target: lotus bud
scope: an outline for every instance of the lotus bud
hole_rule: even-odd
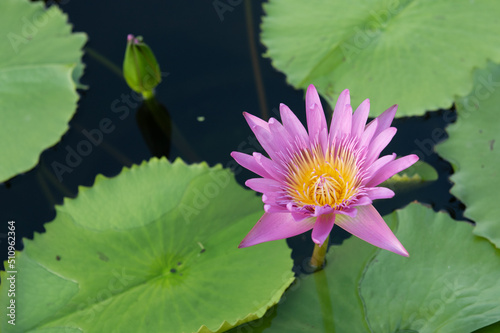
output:
[[[127,83],[131,89],[143,95],[147,99],[152,97],[154,88],[161,82],[161,72],[157,61],[149,46],[144,43],[142,36],[134,37],[133,35],[129,34],[127,38],[127,44],[123,66],[123,74]]]

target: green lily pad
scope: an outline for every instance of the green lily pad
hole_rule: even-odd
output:
[[[392,105],[399,104],[397,116],[420,115],[429,110],[450,107],[455,96],[465,96],[472,87],[471,75],[474,67],[484,66],[488,58],[500,62],[500,45],[498,41],[500,2],[494,1],[449,0],[395,1],[388,0],[368,1],[317,0],[312,1],[270,0],[264,7],[261,40],[268,49],[266,55],[271,58],[273,66],[286,74],[288,82],[295,87],[304,89],[310,84],[314,84],[320,93],[331,101],[337,99],[341,91],[347,88],[351,91],[352,105],[358,106],[366,97],[371,99],[371,116],[376,116]]]
[[[500,279],[500,251],[486,240],[473,235],[472,231],[473,227],[467,223],[454,221],[446,213],[436,213],[431,209],[418,204],[411,204],[404,209],[393,213],[391,217],[398,219],[398,229],[396,235],[410,254],[410,258],[403,258],[381,251],[369,265],[361,283],[361,292],[371,329],[375,332],[417,332],[421,333],[470,332],[500,320]]]
[[[253,329],[248,332],[326,332],[341,332],[364,333],[369,331],[363,312],[363,305],[358,294],[358,285],[365,266],[373,256],[377,248],[352,236],[341,246],[331,246],[327,255],[327,265],[325,269],[316,273],[299,277],[296,281],[284,295],[282,300],[276,309],[276,316],[266,315],[270,323],[251,322],[244,325]],[[268,329],[260,329],[269,325]],[[239,332],[246,332],[242,328]],[[237,333],[236,329],[231,332]]]
[[[485,327],[478,330],[474,331],[474,333],[496,333],[500,332],[500,322],[498,322],[491,325]]]
[[[303,277],[299,277],[284,295],[279,305],[264,316],[266,320],[246,323],[230,332],[388,332],[454,332],[469,332],[496,322],[500,319],[500,251],[487,241],[472,234],[473,227],[467,223],[454,221],[446,213],[436,213],[431,209],[416,203],[383,217],[390,227],[397,226],[396,235],[410,253],[410,258],[401,257],[387,251],[380,250],[352,236],[340,246],[329,247],[326,270]]]
[[[392,177],[396,180],[403,180],[403,178],[406,178],[418,180],[422,182],[430,181],[434,181],[438,179],[438,174],[436,170],[432,166],[425,162],[421,161],[418,161],[408,168]]]
[[[436,170],[430,165],[422,161],[418,161],[408,168],[397,174],[393,176],[381,184],[380,186],[389,188],[398,193],[415,190],[416,189],[438,179],[438,175]]]
[[[320,332],[339,332],[362,333],[370,332],[363,313],[363,306],[359,293],[359,283],[367,265],[379,249],[355,237],[351,237],[343,242],[342,246],[330,246],[326,259],[327,264],[323,270],[310,275],[299,276],[295,282],[284,294],[278,306],[269,310],[262,319],[247,323],[228,332],[235,333],[250,332],[254,333],[269,332],[285,333]],[[386,220],[391,229],[396,225],[396,219]]]
[[[240,241],[262,215],[262,202],[253,192],[242,189],[235,181],[231,173],[218,166],[210,168],[205,164],[188,166],[179,160],[172,164],[165,160],[153,159],[147,163],[124,170],[119,176],[110,179],[99,175],[93,187],[80,189],[77,199],[65,199],[63,206],[58,206],[56,220],[46,225],[46,233],[35,235],[34,240],[25,240],[25,250],[16,253],[16,326],[10,326],[5,319],[0,322],[0,331],[17,332],[98,332],[221,332],[241,323],[261,317],[280,297],[293,280],[292,261],[285,241],[271,242],[245,249],[236,248]],[[7,272],[1,272],[0,307],[5,308],[9,304]]]
[[[497,203],[498,190],[500,186],[500,155],[499,151],[500,137],[500,124],[498,116],[500,101],[500,66],[489,63],[488,67],[476,71],[474,77],[475,85],[467,97],[457,100],[456,104],[457,114],[457,121],[446,128],[449,138],[436,146],[436,151],[444,158],[451,162],[455,172],[451,177],[454,185],[450,191],[466,205],[465,216],[477,223],[473,233],[488,239],[500,249],[500,207]]]
[[[2,0],[0,4],[0,32],[3,37],[0,42],[0,97],[0,154],[3,158],[0,167],[0,181],[4,181],[35,166],[42,151],[56,143],[68,128],[68,123],[76,109],[78,97],[75,86],[82,73],[81,49],[86,40],[86,35],[81,33],[71,33],[71,27],[67,22],[67,18],[56,5],[45,10],[42,3],[35,3],[24,0]]]

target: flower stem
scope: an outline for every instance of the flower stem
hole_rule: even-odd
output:
[[[103,55],[101,54],[97,51],[91,48],[85,46],[84,50],[88,55],[106,67],[112,72],[118,76],[123,79],[122,71],[121,68],[116,65],[111,61]]]
[[[257,49],[252,16],[252,7],[251,0],[245,0],[245,6],[246,26],[248,35],[248,39],[250,51],[252,66],[257,92],[262,118],[265,120],[269,119],[269,113],[267,107],[265,92],[261,71],[259,63],[259,57],[260,57],[258,49]]]
[[[325,256],[328,248],[329,238],[328,236],[327,238],[320,247],[317,243],[315,245],[312,256],[310,262],[311,267],[316,271],[320,270],[323,268],[325,261]]]
[[[148,101],[149,100],[154,99],[155,96],[153,91],[146,91],[142,92],[142,97],[143,95],[144,100]]]

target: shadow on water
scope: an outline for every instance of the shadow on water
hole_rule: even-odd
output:
[[[141,132],[142,136],[153,156],[160,158],[161,156],[169,157],[172,138],[172,123],[170,115],[166,107],[157,102],[156,99],[152,98],[142,103],[138,109],[136,115],[137,124]]]

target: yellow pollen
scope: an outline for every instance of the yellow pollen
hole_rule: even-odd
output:
[[[295,154],[287,165],[286,192],[298,207],[311,206],[321,206],[328,205],[333,208],[340,209],[347,206],[359,191],[361,181],[359,173],[359,168],[357,164],[356,154],[347,148],[338,148],[332,147],[327,149],[326,153],[323,153],[321,147],[317,146],[315,148],[303,150]]]

